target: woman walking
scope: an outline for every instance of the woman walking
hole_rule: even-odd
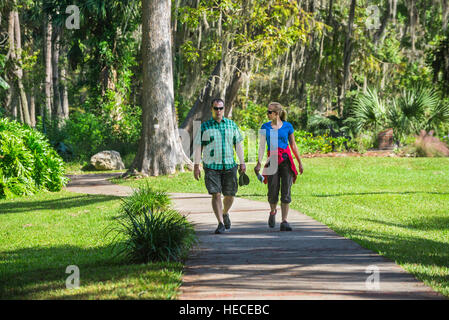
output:
[[[262,125],[260,133],[260,137],[258,157],[258,161],[254,170],[257,176],[260,171],[266,142],[268,149],[268,160],[263,171],[264,181],[268,186],[268,200],[271,210],[269,215],[268,226],[274,229],[280,190],[281,195],[280,197],[281,203],[282,221],[280,225],[280,231],[291,231],[292,229],[287,220],[289,208],[289,204],[291,201],[291,186],[296,181],[297,173],[296,167],[292,155],[292,151],[298,162],[299,173],[303,174],[303,169],[296,143],[294,137],[294,130],[291,124],[286,121],[286,112],[280,103],[276,102],[272,102],[268,105],[267,114],[270,121]],[[277,168],[272,168],[269,162],[277,156]]]

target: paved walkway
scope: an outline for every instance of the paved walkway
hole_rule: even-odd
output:
[[[170,194],[175,207],[182,212],[187,213],[189,220],[194,223],[200,242],[187,261],[180,299],[252,299],[256,300],[281,299],[444,299],[393,262],[369,250],[363,248],[354,242],[338,235],[326,226],[293,209],[289,215],[289,222],[293,229],[293,232],[279,232],[279,220],[275,229],[270,229],[267,224],[267,214],[270,206],[266,203],[236,198],[230,213],[232,224],[231,230],[221,235],[213,234],[217,223],[211,208],[211,197],[206,194]],[[132,191],[129,187],[114,185],[104,179],[121,174],[115,174],[72,176],[72,181],[66,189],[73,192],[126,196]],[[379,287],[366,280],[375,278],[375,273],[371,270],[378,269]]]

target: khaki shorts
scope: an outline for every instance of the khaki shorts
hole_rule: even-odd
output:
[[[238,165],[228,170],[217,170],[211,169],[204,167],[205,175],[205,184],[209,194],[220,193],[226,196],[234,196],[237,192],[238,188],[237,171]]]

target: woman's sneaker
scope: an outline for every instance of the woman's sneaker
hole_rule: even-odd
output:
[[[230,229],[231,227],[231,222],[229,216],[229,214],[223,214],[223,220],[225,228],[226,229]]]
[[[280,225],[280,231],[292,231],[292,229],[289,224],[289,223],[285,221],[286,222],[282,222]]]
[[[268,222],[268,224],[270,228],[274,228],[275,226],[275,218],[277,210],[276,212],[275,210],[274,214],[270,212]]]

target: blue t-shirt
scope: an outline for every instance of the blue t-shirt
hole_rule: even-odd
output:
[[[288,139],[289,135],[293,133],[294,131],[293,127],[290,122],[284,121],[282,126],[281,128],[276,130],[271,127],[271,120],[270,122],[264,123],[261,128],[262,129],[263,129],[261,133],[265,135],[267,140],[268,150],[270,150],[271,141],[270,138],[273,134],[275,136],[277,132],[278,144],[277,148],[285,149],[288,145]]]

